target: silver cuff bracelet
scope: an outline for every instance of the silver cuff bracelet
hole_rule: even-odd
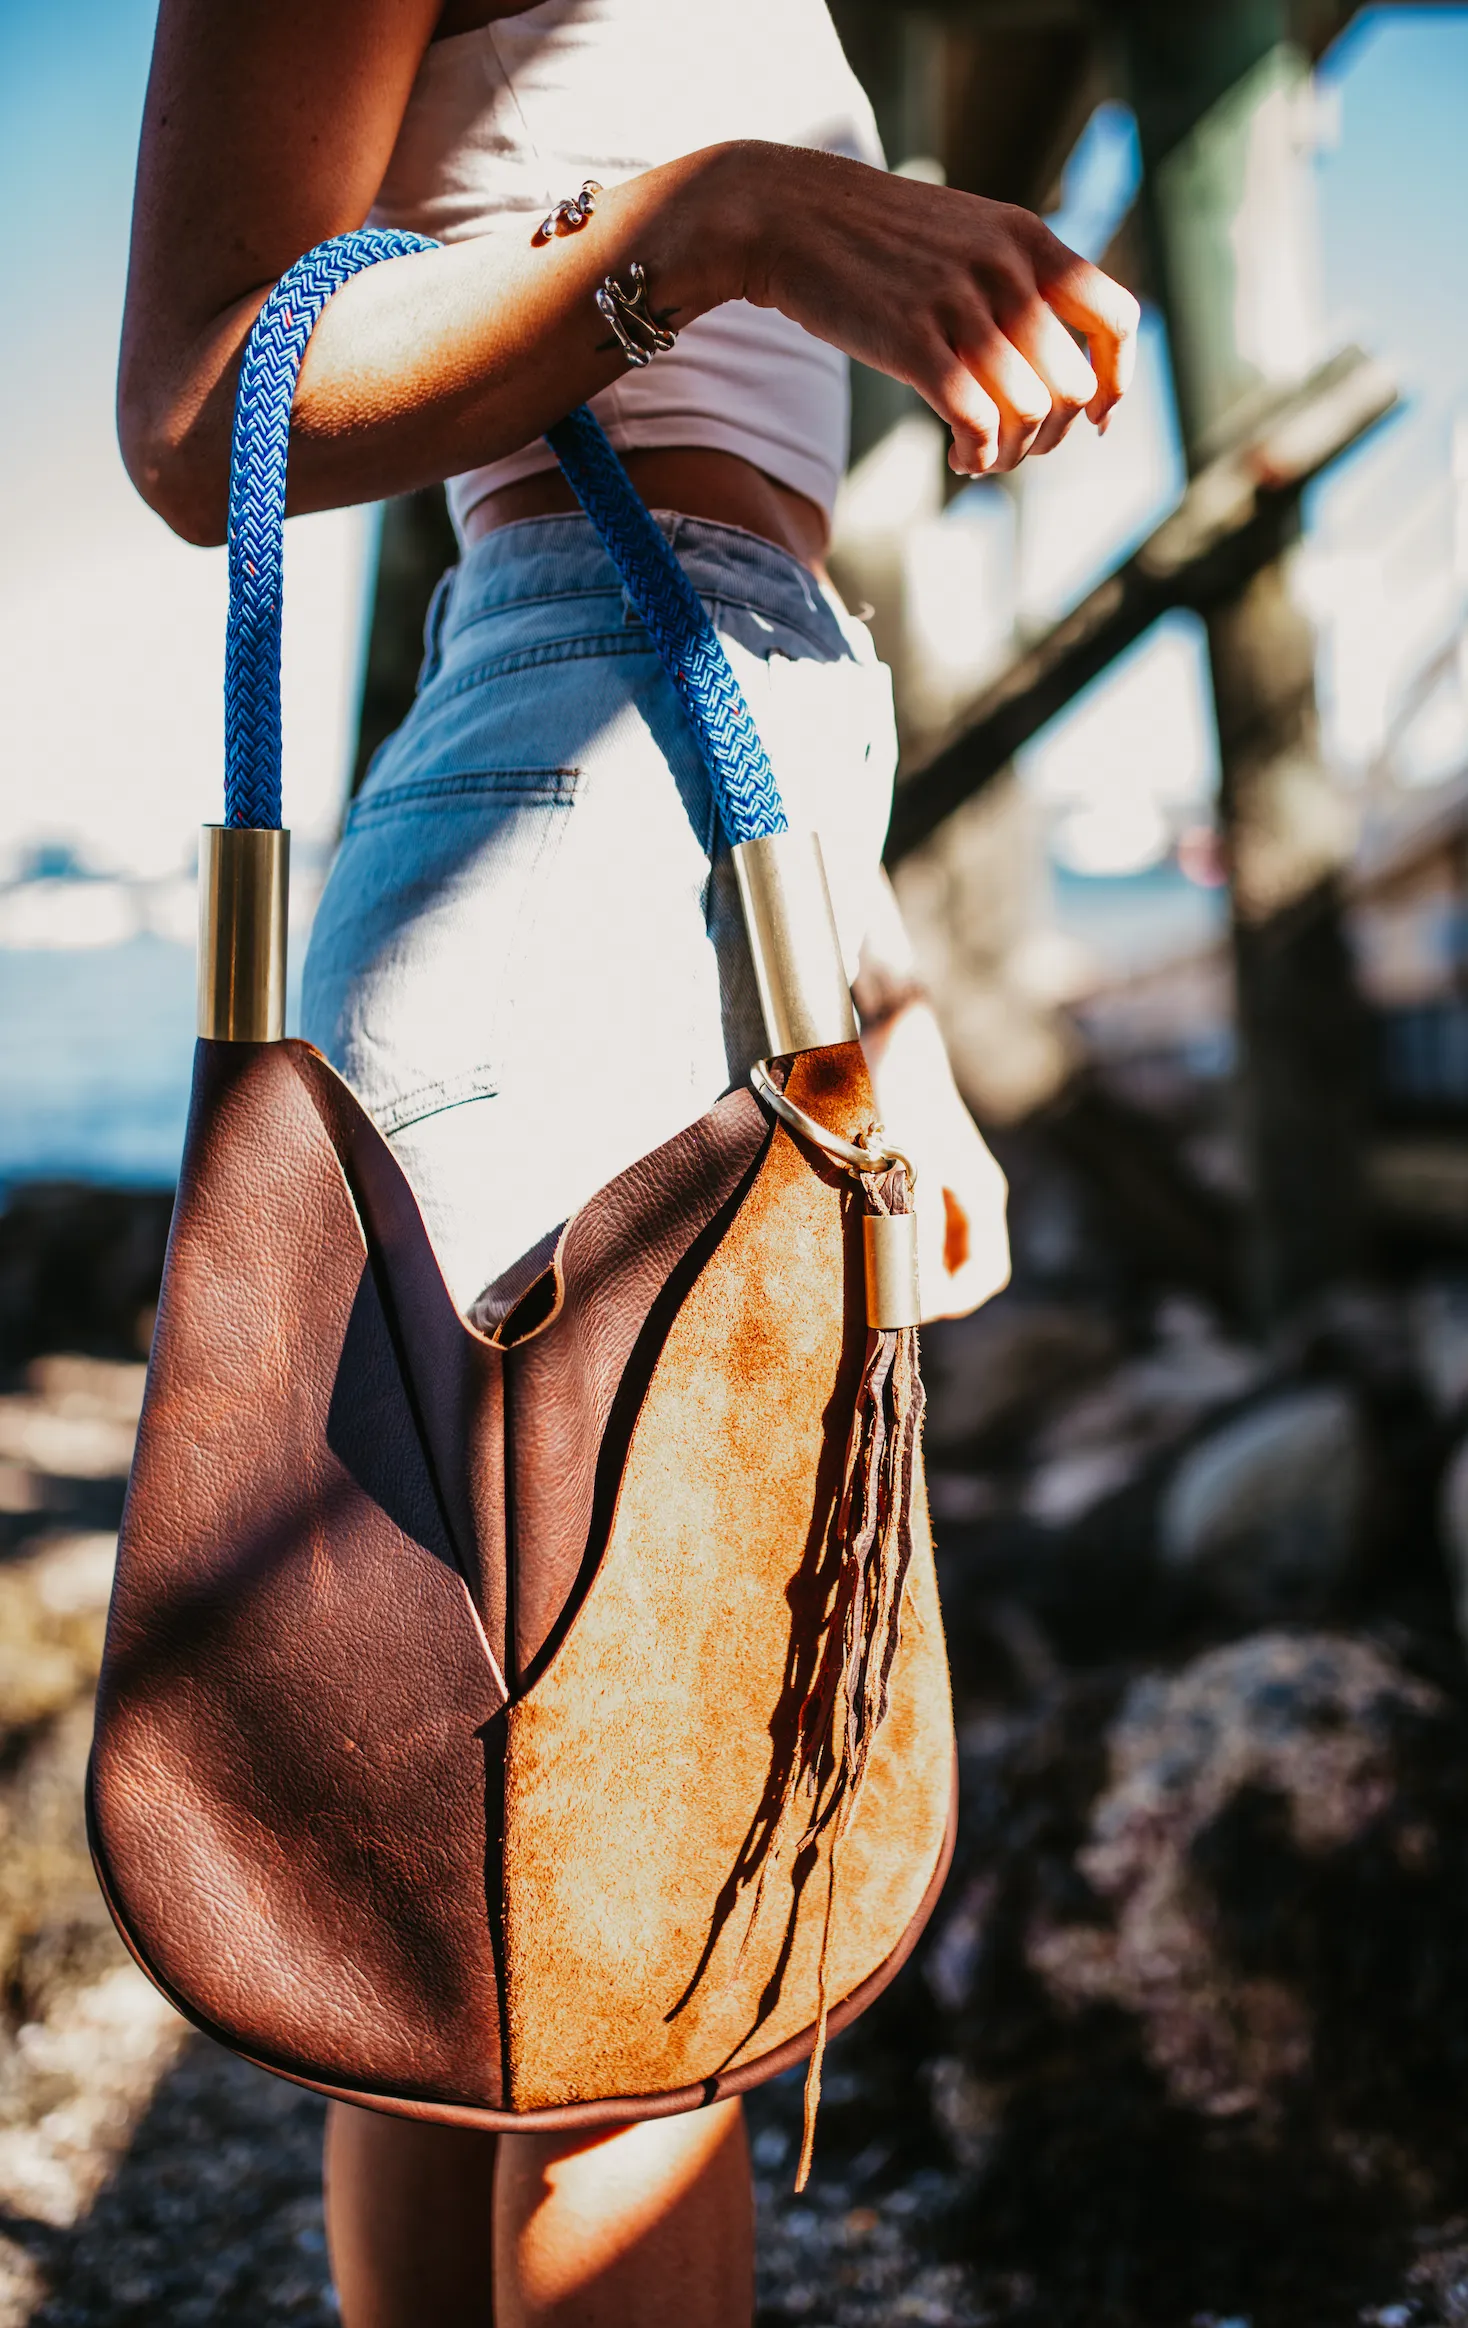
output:
[[[647,366],[655,355],[670,351],[677,336],[658,321],[648,305],[648,288],[642,263],[633,260],[629,268],[630,291],[609,274],[595,293],[596,307],[610,327],[629,362],[639,368]]]

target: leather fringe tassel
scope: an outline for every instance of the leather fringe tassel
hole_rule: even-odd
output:
[[[829,1543],[839,1557],[821,1624],[811,1686],[800,1709],[796,1747],[780,1804],[768,1829],[745,1946],[758,1919],[768,1873],[781,1856],[786,1815],[802,1794],[810,1808],[791,1861],[824,1834],[831,1833],[820,1958],[816,2033],[805,2086],[803,2138],[795,2189],[802,2192],[810,2174],[830,2010],[829,1975],[839,1852],[856,1807],[875,1735],[887,1711],[891,1672],[899,1644],[902,1601],[913,1552],[912,1509],[915,1462],[924,1406],[916,1328],[870,1330],[848,1441],[843,1481]],[[896,1214],[911,1209],[906,1173],[900,1165],[881,1175],[863,1176],[863,1187],[871,1210]]]

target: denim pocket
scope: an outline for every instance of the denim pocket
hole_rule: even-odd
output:
[[[303,975],[302,1030],[336,1065],[386,1133],[496,1092],[507,1021],[547,912],[555,865],[577,795],[577,770],[520,768],[395,775],[389,768],[354,805],[317,913]]]

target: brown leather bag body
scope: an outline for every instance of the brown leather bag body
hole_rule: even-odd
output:
[[[204,1042],[121,1548],[99,1703],[89,1802],[97,1866],[114,1914],[142,1966],[195,2021],[253,2059],[324,2091],[461,2124],[588,2123],[689,2107],[757,2081],[810,2050],[835,1826],[792,1865],[777,1863],[752,1928],[750,1874],[787,1778],[840,1547],[832,1542],[846,1443],[865,1346],[859,1207],[846,1180],[739,1093],[592,1199],[563,1234],[552,1272],[491,1335],[457,1314],[396,1161],[343,1084],[308,1045]],[[947,1867],[953,1759],[949,1692],[931,1556],[920,1508],[888,1706],[841,1851],[829,1979],[836,2027],[878,1992],[911,1947]],[[791,1091],[836,1130],[855,1132],[873,1112],[859,1051],[854,1045],[802,1056]]]
[[[902,1210],[901,1164],[873,1145],[873,1102],[825,912],[826,967],[836,960],[835,1038],[792,1039],[766,1098],[738,1091],[586,1203],[533,1283],[503,1282],[465,1320],[452,1302],[402,1170],[359,1104],[318,1051],[282,1038],[284,836],[209,827],[201,1024],[190,1123],[118,1559],[88,1791],[94,1857],[112,1913],[142,1967],[200,2027],[286,2077],[378,2108],[470,2126],[579,2125],[685,2109],[741,2089],[810,2052],[893,1976],[938,1893],[950,1848],[954,1754],[948,1681],[922,1487],[913,1328],[873,1329],[864,1295],[864,1203]],[[772,1027],[800,1023],[803,1002],[765,994]],[[771,946],[787,971],[801,946],[782,923]]]

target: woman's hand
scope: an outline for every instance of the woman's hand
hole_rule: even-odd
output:
[[[1008,1283],[1010,1259],[1006,1219],[1007,1184],[956,1087],[938,1024],[920,981],[916,959],[890,880],[882,873],[870,900],[854,995],[862,1025],[862,1043],[883,1129],[914,1165],[923,1319],[967,1315]]]
[[[862,1039],[880,1115],[887,1136],[910,1156],[916,1175],[913,1198],[917,1219],[920,1287],[924,1320],[968,1314],[1005,1287],[1011,1271],[1006,1217],[1007,1183],[955,1086],[936,1018],[926,1001],[912,1000]]]
[[[854,357],[911,385],[954,432],[949,464],[963,475],[1011,470],[1030,452],[1045,452],[1061,441],[1082,410],[1102,430],[1132,377],[1139,313],[1137,302],[1127,290],[1063,245],[1036,216],[1017,207],[881,172],[849,160],[800,149],[753,145],[730,150],[742,160],[746,298],[778,309]]]

